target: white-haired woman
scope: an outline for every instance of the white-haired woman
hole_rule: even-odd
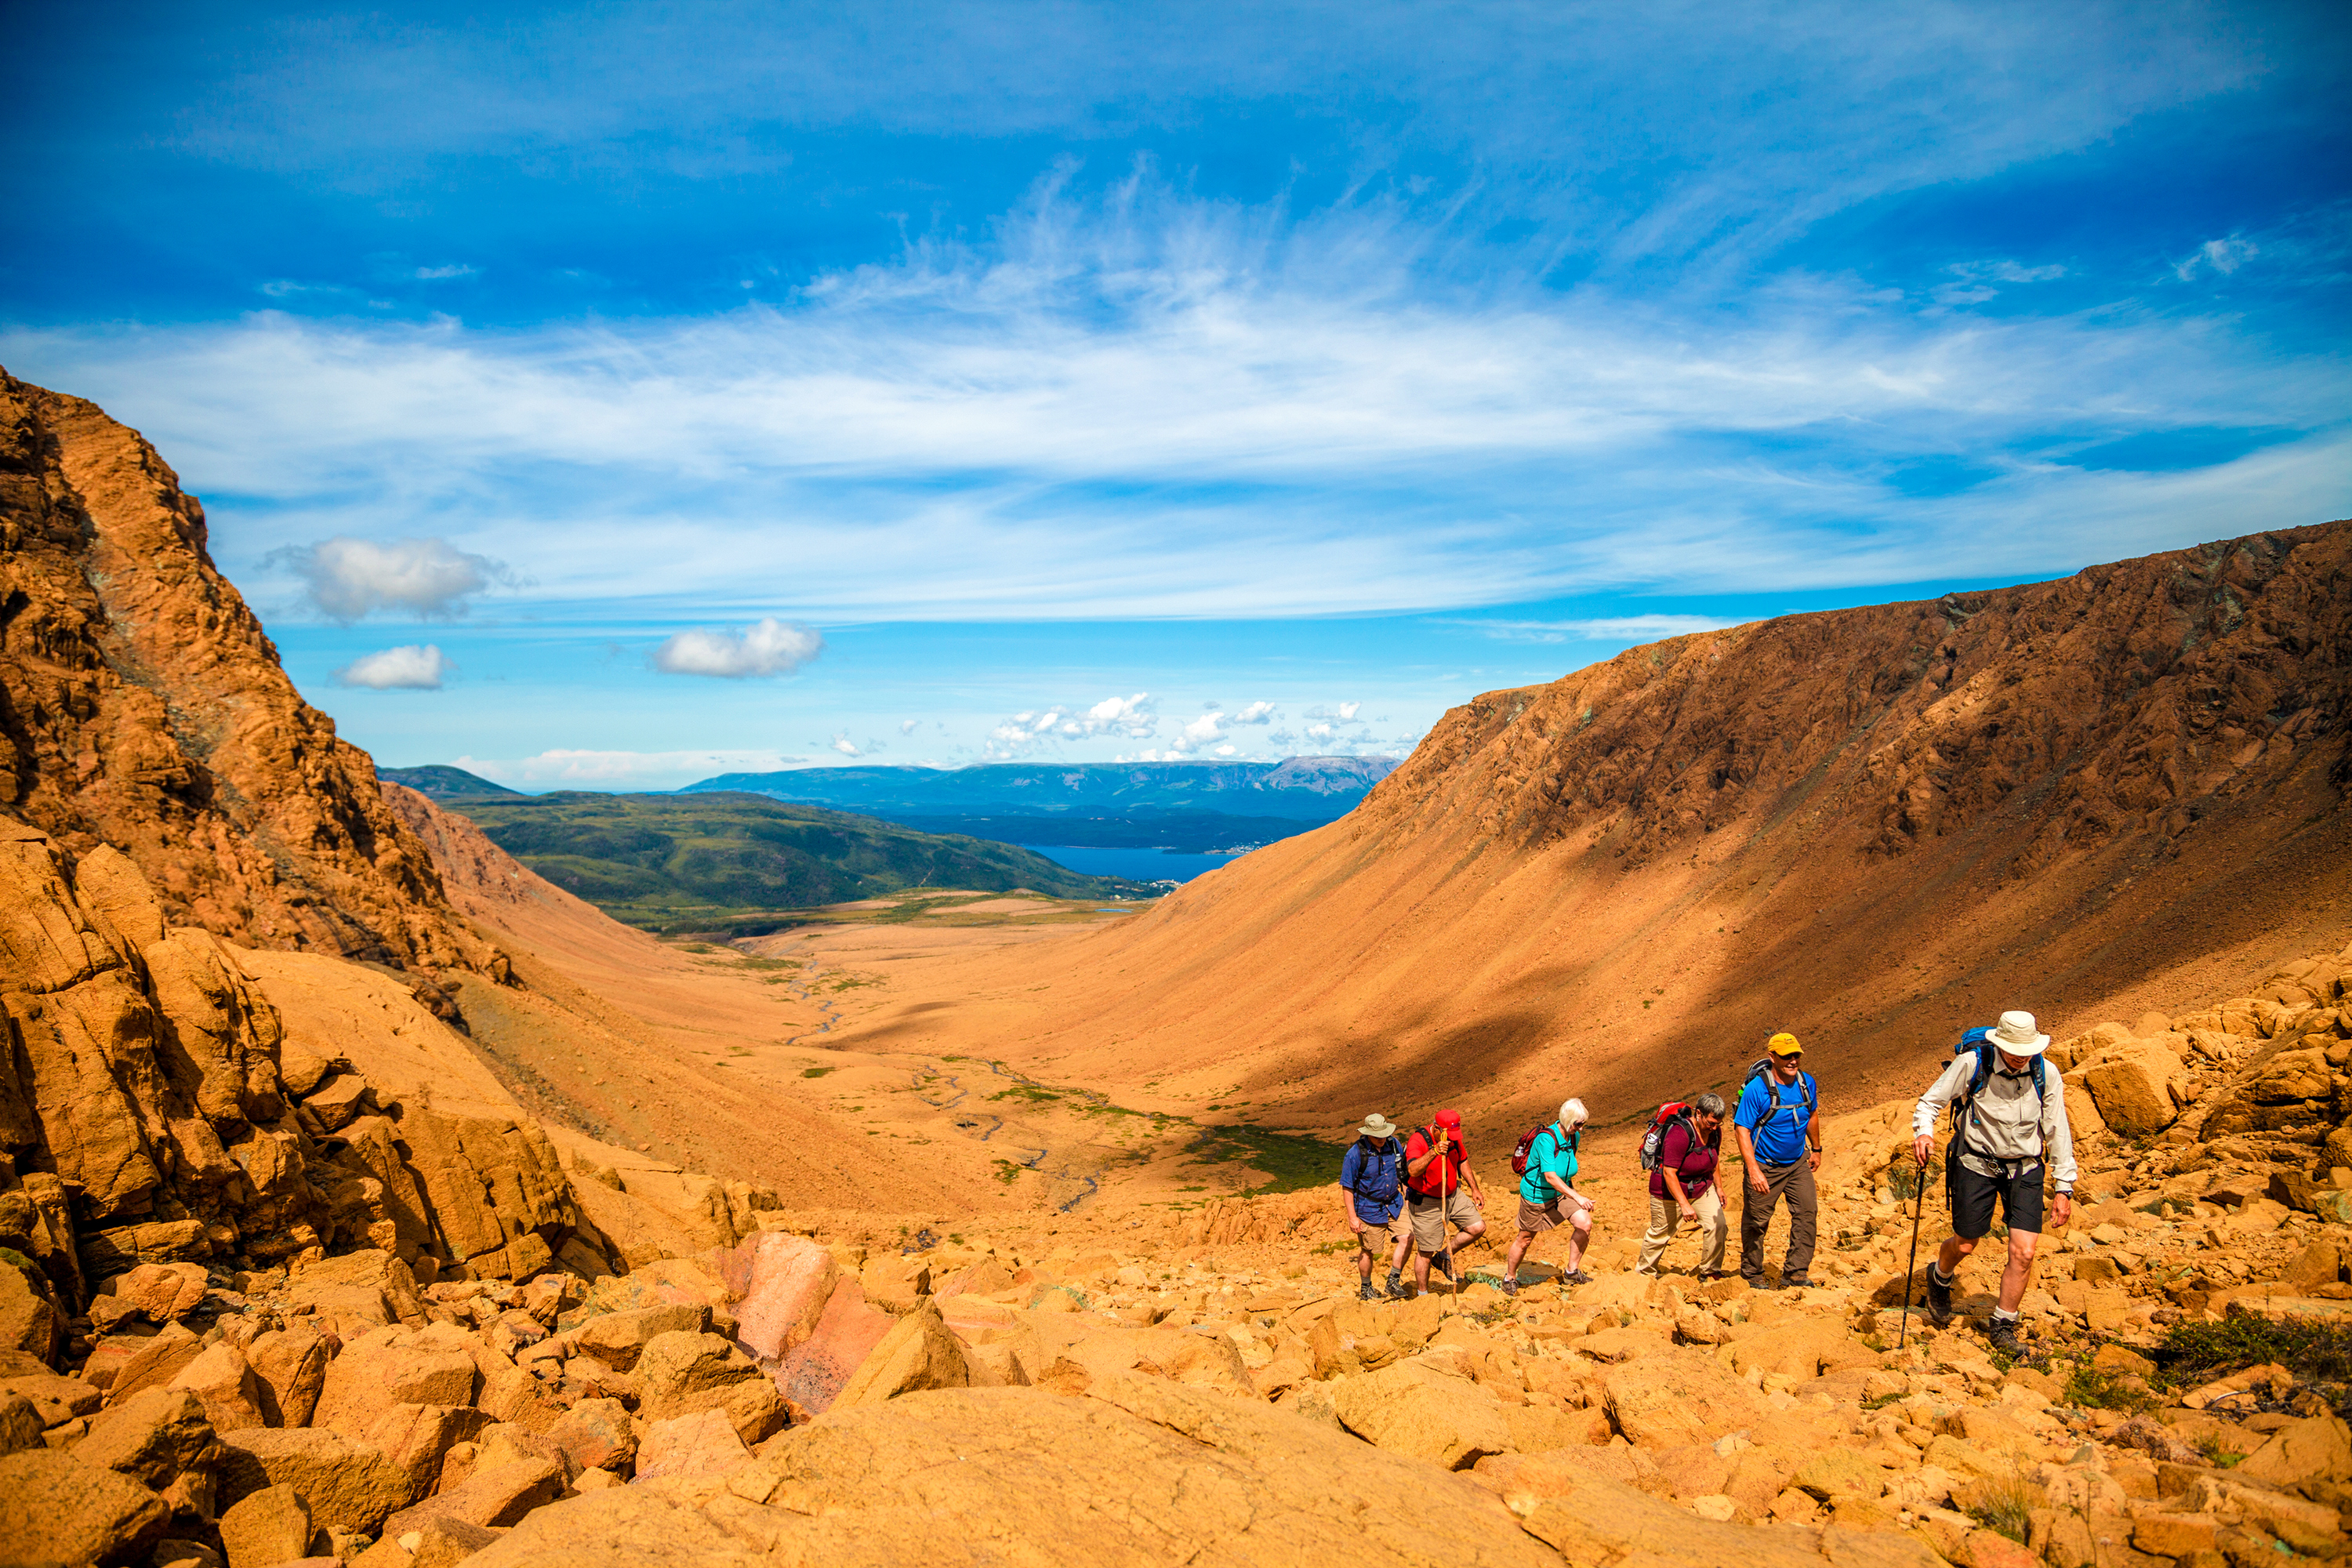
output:
[[[1532,1142],[1520,1187],[1517,1236],[1507,1252],[1502,1288],[1507,1294],[1516,1294],[1520,1263],[1538,1235],[1565,1224],[1570,1231],[1561,1278],[1564,1282],[1580,1285],[1590,1280],[1580,1266],[1591,1236],[1593,1201],[1574,1191],[1573,1180],[1577,1171],[1577,1149],[1589,1117],[1581,1100],[1571,1098],[1560,1105],[1558,1121],[1543,1129]]]
[[[1665,1247],[1683,1221],[1696,1225],[1703,1247],[1696,1273],[1703,1279],[1721,1277],[1727,1234],[1727,1222],[1717,1184],[1722,1127],[1727,1104],[1719,1095],[1710,1092],[1700,1095],[1683,1111],[1671,1118],[1663,1137],[1657,1167],[1650,1174],[1650,1222],[1636,1265],[1637,1273],[1654,1277]]]

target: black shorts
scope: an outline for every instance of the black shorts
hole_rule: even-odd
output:
[[[1955,1159],[1947,1162],[1948,1186],[1955,1231],[1962,1238],[1976,1241],[1990,1230],[1996,1198],[2000,1203],[2004,1223],[2012,1230],[2039,1234],[2043,1229],[2043,1164],[2039,1161],[2022,1163],[2014,1175],[1989,1176],[1976,1173]]]

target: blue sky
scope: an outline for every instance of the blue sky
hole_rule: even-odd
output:
[[[667,787],[720,769],[825,762],[1400,751],[1475,691],[1544,679],[1653,637],[1774,614],[2053,575],[2098,561],[2350,513],[2345,12],[2315,5],[964,5],[479,8],[58,7],[16,18],[0,84],[12,157],[0,165],[0,364],[96,399],[153,438],[209,509],[216,559],[262,612],[303,691],[387,763],[459,761],[525,786]]]

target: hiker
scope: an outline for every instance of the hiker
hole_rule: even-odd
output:
[[[1347,1218],[1357,1239],[1360,1300],[1376,1300],[1381,1295],[1371,1282],[1372,1265],[1383,1236],[1392,1242],[1385,1286],[1390,1299],[1404,1300],[1409,1294],[1401,1276],[1412,1233],[1403,1211],[1404,1154],[1394,1125],[1378,1111],[1367,1117],[1343,1159],[1339,1183],[1347,1195]]]
[[[1703,1246],[1696,1274],[1708,1281],[1721,1277],[1727,1226],[1717,1177],[1726,1103],[1719,1095],[1707,1091],[1669,1119],[1662,1135],[1657,1166],[1649,1174],[1650,1220],[1636,1266],[1636,1273],[1654,1278],[1663,1254],[1682,1222],[1696,1223]]]
[[[1955,1128],[1946,1158],[1946,1183],[1954,1230],[1930,1266],[1926,1291],[1929,1316],[1939,1325],[1951,1318],[1953,1272],[1989,1231],[1997,1197],[2008,1232],[2008,1259],[1987,1333],[1992,1347],[2016,1354],[2019,1311],[2043,1225],[2043,1161],[2054,1165],[2055,1189],[2052,1216],[2063,1227],[2071,1217],[2071,1194],[2077,1174],[2061,1077],[2040,1059],[2050,1042],[2029,1012],[2007,1011],[1975,1049],[1963,1049],[1918,1101],[1914,1113],[1915,1155],[1923,1172],[1934,1152],[1936,1118],[1946,1105],[1955,1105]]]
[[[1440,1110],[1432,1127],[1416,1130],[1406,1144],[1407,1207],[1416,1250],[1414,1268],[1415,1294],[1425,1293],[1431,1266],[1451,1279],[1455,1250],[1485,1234],[1483,1190],[1474,1172],[1468,1171],[1459,1110]],[[1449,1242],[1446,1237],[1449,1223],[1463,1234]]]
[[[1775,1209],[1785,1196],[1790,1206],[1790,1232],[1780,1279],[1780,1288],[1806,1287],[1816,1240],[1818,1197],[1814,1176],[1822,1156],[1817,1122],[1818,1085],[1800,1066],[1803,1049],[1795,1036],[1781,1031],[1768,1040],[1767,1055],[1750,1072],[1733,1116],[1745,1170],[1741,1222],[1741,1272],[1752,1289],[1767,1289],[1762,1258],[1765,1237]]]
[[[1507,1295],[1517,1295],[1519,1265],[1538,1235],[1566,1223],[1571,1228],[1561,1281],[1576,1285],[1591,1282],[1580,1265],[1590,1238],[1594,1201],[1577,1193],[1571,1184],[1578,1168],[1577,1151],[1588,1117],[1581,1100],[1571,1098],[1561,1104],[1557,1121],[1539,1131],[1529,1143],[1519,1189],[1517,1233],[1508,1250],[1500,1289]]]

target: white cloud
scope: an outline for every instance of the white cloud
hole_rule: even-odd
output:
[[[919,728],[919,721],[910,719],[900,721],[898,728],[902,736],[911,735]]]
[[[1335,721],[1340,722],[1354,722],[1361,707],[1360,701],[1349,701],[1331,707],[1320,705],[1307,710],[1305,716],[1311,720]]]
[[[1223,722],[1224,717],[1222,713],[1210,712],[1184,725],[1167,749],[1171,756],[1190,755],[1211,747],[1224,737]],[[1223,754],[1233,754],[1228,747]]]
[[[1369,198],[1309,214],[1212,203],[1141,175],[1096,204],[1075,203],[1050,180],[983,245],[919,242],[889,262],[821,276],[787,302],[704,317],[490,330],[256,314],[233,323],[0,332],[0,357],[18,373],[95,396],[156,440],[194,488],[229,493],[247,564],[268,542],[386,532],[426,514],[548,572],[538,600],[682,605],[754,616],[759,584],[823,584],[808,614],[868,619],[1285,615],[1463,607],[1670,583],[1689,593],[2031,574],[2243,531],[2245,519],[2335,516],[2352,472],[2343,362],[2219,317],[2070,298],[2063,313],[1977,312],[1861,280],[1789,274],[1750,279],[1734,295],[1631,291],[1609,271],[1575,288],[1445,276],[1446,222]],[[2060,442],[2196,425],[2303,432],[2220,469],[2162,475],[2155,485],[2022,457]],[[1991,477],[1950,494],[1913,494],[1884,477],[1923,453],[1971,458]],[[1954,287],[2012,288],[2048,269],[1994,260],[1950,275]],[[2233,235],[2179,264],[2186,274],[2242,266],[2255,241]]]
[[[985,758],[992,761],[1009,760],[1035,752],[1061,742],[1109,735],[1140,740],[1156,734],[1159,723],[1154,700],[1145,691],[1123,698],[1112,695],[1081,710],[1069,704],[1021,711],[992,728],[982,749]]]
[[[2174,266],[2175,275],[2183,281],[2191,280],[2202,267],[2224,276],[2231,275],[2261,252],[2256,245],[2241,235],[2208,241]]]
[[[436,645],[394,647],[362,656],[332,673],[338,685],[380,690],[403,689],[437,690],[443,688],[445,677],[455,672],[457,668]]]
[[[650,657],[655,668],[668,673],[730,679],[789,676],[820,655],[824,643],[819,631],[802,624],[764,617],[744,632],[695,629],[670,636]]]
[[[440,538],[406,538],[388,543],[340,535],[305,547],[289,547],[272,552],[268,563],[300,577],[311,605],[332,619],[349,624],[378,610],[398,610],[426,618],[462,615],[467,598],[495,584],[513,583],[513,576],[502,564],[485,556],[460,552]]]
[[[1477,619],[1454,622],[1496,640],[1548,644],[1573,641],[1613,642],[1632,645],[1721,629],[1738,623],[1704,616],[1659,614],[1551,621]]]
[[[467,755],[455,759],[456,765],[500,784],[521,789],[572,788],[630,790],[667,790],[723,773],[772,772],[811,762],[811,758],[768,750],[723,750],[644,752],[580,749],[554,749],[520,759],[478,758]]]
[[[478,270],[474,266],[463,264],[447,265],[416,268],[411,275],[418,281],[436,281],[456,279],[475,276]]]
[[[1274,721],[1277,710],[1273,702],[1260,700],[1253,702],[1231,717],[1231,722],[1236,725],[1267,725]]]
[[[846,757],[856,758],[861,754],[860,748],[850,741],[845,731],[836,733],[830,742],[830,750]]]

